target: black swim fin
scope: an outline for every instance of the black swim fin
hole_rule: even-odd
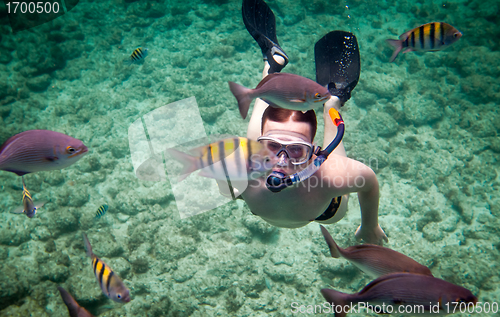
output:
[[[242,9],[242,14],[244,23],[248,31],[257,42],[261,49],[265,59],[267,59],[270,65],[269,73],[280,72],[282,68],[284,68],[288,62],[288,57],[279,45],[276,35],[276,26],[275,17],[272,11],[266,3],[262,0],[243,0]],[[277,55],[275,54],[282,56],[285,61],[284,65],[281,65],[275,61],[273,55]]]
[[[344,103],[351,97],[351,93],[357,84],[360,76],[360,58],[357,40],[353,33],[342,31],[332,31],[319,40],[315,45],[316,81],[320,84],[328,88],[331,94],[336,96]]]

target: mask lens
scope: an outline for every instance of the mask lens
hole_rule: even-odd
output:
[[[281,144],[278,143],[273,141],[267,141],[267,146],[270,151],[276,154],[276,153],[280,151],[282,147]]]
[[[303,147],[306,147],[302,145],[289,145],[286,147],[287,151],[292,159],[296,159],[298,160],[303,159],[306,155],[307,150]]]

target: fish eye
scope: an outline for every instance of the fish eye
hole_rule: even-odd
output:
[[[69,145],[66,149],[68,153],[73,153],[77,150],[76,149],[70,146]]]
[[[321,98],[321,94],[320,93],[316,93],[315,96],[316,100],[317,99]]]
[[[122,295],[121,297],[121,294],[117,294],[117,298],[120,299],[121,299]]]

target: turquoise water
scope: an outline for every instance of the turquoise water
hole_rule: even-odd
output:
[[[0,234],[0,316],[68,316],[56,287],[61,285],[96,316],[293,316],[291,304],[312,305],[325,302],[319,290],[326,287],[350,293],[357,292],[372,279],[344,260],[331,258],[316,222],[295,230],[274,228],[252,214],[242,201],[233,202],[196,216],[181,220],[169,182],[150,182],[136,179],[128,141],[128,126],[156,108],[194,95],[207,133],[245,136],[247,121],[241,120],[234,98],[227,87],[228,79],[253,88],[261,79],[262,63],[261,52],[243,25],[240,1],[82,1],[65,15],[43,25],[13,34],[3,4],[0,13],[0,142],[19,132],[32,129],[51,129],[81,139],[89,148],[89,154],[67,169],[25,175],[26,184],[35,199],[49,201],[34,219],[8,213],[21,203],[22,190],[20,177],[1,170]],[[314,43],[331,30],[347,30],[357,35],[361,56],[361,78],[342,114],[346,124],[344,142],[348,156],[371,164],[380,182],[379,221],[390,239],[386,245],[430,267],[434,276],[470,289],[481,302],[500,303],[499,274],[500,154],[500,116],[497,104],[500,97],[500,7],[497,1],[289,1],[268,1],[276,16],[278,40],[291,60],[284,71],[315,79]],[[458,28],[464,35],[456,44],[440,52],[400,54],[394,63],[388,62],[393,50],[384,42],[412,28],[431,21],[444,21]],[[84,250],[81,232],[87,232],[95,253],[115,270],[131,290],[132,301],[124,305],[112,303],[100,290]],[[355,196],[350,198],[348,216],[328,228],[340,246],[356,245],[354,233],[360,221],[359,205]],[[122,62],[138,47],[147,47],[150,55],[141,63],[128,66]],[[93,218],[99,206],[108,203],[108,213],[99,220]],[[320,123],[317,135],[321,137],[323,129]]]

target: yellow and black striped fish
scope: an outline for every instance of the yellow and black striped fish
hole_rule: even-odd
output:
[[[27,189],[24,180],[23,176],[22,178],[23,192],[23,196],[22,200],[23,206],[19,207],[12,211],[10,212],[18,214],[23,213],[29,218],[30,218],[34,217],[37,212],[38,208],[42,207],[43,206],[45,202],[39,202],[36,204],[34,204],[30,193]]]
[[[442,50],[460,39],[462,33],[452,26],[443,22],[431,22],[415,28],[402,34],[398,40],[389,39],[387,42],[394,47],[394,51],[389,62],[393,62],[399,53],[404,48],[406,48],[405,53],[412,51],[435,51]]]
[[[199,175],[220,180],[246,180],[258,178],[273,167],[278,162],[278,157],[260,143],[243,137],[229,137],[207,145],[196,148],[190,151],[194,155],[190,155],[173,149],[168,150],[174,159],[183,164],[184,168],[181,174],[180,180],[184,179],[191,173],[201,168],[202,170]]]
[[[91,245],[85,233],[83,233],[83,238],[87,256],[89,256],[92,260],[92,264],[95,276],[104,294],[109,298],[116,302],[121,303],[126,303],[130,301],[130,294],[127,288],[118,276],[113,270],[93,253]]]
[[[147,57],[148,53],[148,48],[144,48],[138,47],[140,48],[135,49],[131,55],[129,60],[128,61],[129,65],[135,63],[137,63],[143,60]]]
[[[97,211],[95,215],[95,218],[98,219],[102,217],[107,211],[109,207],[108,206],[107,204],[104,204],[100,206]]]

